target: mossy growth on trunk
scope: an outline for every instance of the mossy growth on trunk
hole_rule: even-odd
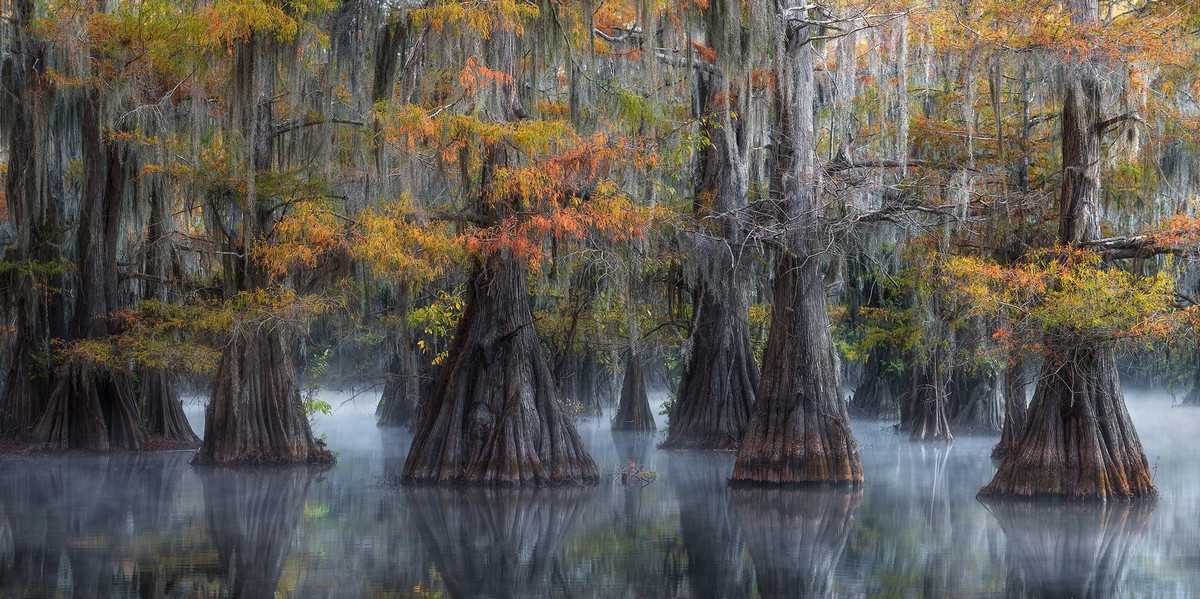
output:
[[[194,464],[268,464],[331,463],[335,458],[312,433],[292,361],[293,339],[286,325],[272,322],[248,322],[240,325],[232,334],[212,379],[210,400],[206,412],[206,424],[203,442],[194,459]]]
[[[612,430],[637,431],[652,431],[656,429],[654,417],[650,406],[646,389],[644,373],[641,357],[636,352],[630,351],[627,357],[621,393],[617,409],[612,422]]]
[[[1054,347],[1047,353],[1025,423],[1018,437],[1004,457],[993,479],[981,492],[981,496],[1040,497],[1101,500],[1151,498],[1157,496],[1146,457],[1124,403],[1113,349],[1103,344],[1080,342]]]
[[[468,289],[466,305],[432,394],[419,417],[416,433],[401,478],[406,483],[528,485],[594,484],[599,480],[598,471],[568,416],[563,412],[531,311],[526,266],[510,249],[499,249],[477,267]]]

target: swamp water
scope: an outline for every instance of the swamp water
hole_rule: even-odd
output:
[[[613,436],[605,419],[584,420],[578,427],[605,479],[599,488],[532,490],[408,488],[389,483],[401,468],[412,436],[373,425],[374,397],[358,396],[314,425],[340,457],[335,468],[323,472],[302,468],[248,470],[192,469],[189,453],[54,456],[26,454],[0,456],[0,597],[493,597],[1198,597],[1200,588],[1200,409],[1171,408],[1170,395],[1130,393],[1127,400],[1163,496],[1155,505],[981,504],[974,496],[994,470],[988,455],[995,438],[961,437],[952,444],[914,444],[871,421],[854,422],[867,482],[861,489],[728,489],[733,455],[657,451],[659,437]],[[616,478],[626,459],[659,473],[654,483],[626,488]],[[199,425],[199,406],[192,405],[188,415]]]

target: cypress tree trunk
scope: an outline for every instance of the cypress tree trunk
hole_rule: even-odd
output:
[[[871,350],[864,365],[860,382],[853,394],[849,407],[849,413],[859,417],[884,420],[898,419],[900,415],[901,399],[904,393],[901,388],[900,379],[902,373],[893,372],[891,364],[886,358],[892,355],[885,348],[879,347]]]
[[[1192,387],[1186,395],[1181,403],[1182,406],[1196,407],[1200,406],[1200,359],[1198,359],[1192,382]]]
[[[646,390],[642,361],[640,355],[631,350],[627,356],[621,394],[617,409],[612,422],[612,430],[645,431],[652,431],[656,429],[653,413],[650,407]]]
[[[933,355],[926,358],[912,372],[912,385],[906,399],[906,407],[902,414],[900,430],[908,432],[911,440],[918,441],[945,441],[952,440],[947,414],[946,382],[941,365],[940,350],[934,350]]]
[[[87,175],[77,227],[78,275],[71,330],[71,339],[103,338],[113,332],[108,317],[117,304],[117,279],[116,260],[126,175],[123,153],[118,142],[101,142],[99,91],[90,88],[82,99],[81,140],[83,163]],[[31,432],[32,447],[56,451],[77,449],[105,451],[111,449],[138,450],[149,438],[139,417],[130,373],[93,363],[82,357],[68,356],[56,373],[57,382],[44,410]]]
[[[829,597],[832,590],[832,577],[843,552],[862,498],[862,489],[756,489],[734,489],[733,501],[755,568],[758,592],[764,599],[790,597],[818,599]]]
[[[572,424],[559,407],[557,393],[544,352],[533,323],[525,264],[509,250],[503,248],[477,266],[467,293],[467,303],[429,403],[423,410],[403,473],[404,482],[496,484],[532,484],[597,483],[598,471]]]
[[[777,139],[786,140],[778,164],[782,195],[779,222],[784,225],[785,244],[777,261],[772,322],[764,357],[764,373],[731,479],[742,483],[862,483],[862,469],[849,423],[828,317],[825,286],[820,271],[820,255],[816,252],[819,216],[814,195],[816,179],[813,136],[813,54],[807,25],[789,15],[807,14],[802,1],[787,0],[778,4],[784,27],[776,30],[776,91]]]
[[[1024,424],[1027,414],[1026,385],[1025,381],[1026,371],[1024,358],[1010,357],[1010,363],[1005,373],[1004,414],[1000,440],[992,451],[992,458],[1003,458],[1011,448]]]
[[[1068,331],[1047,331],[1047,350],[1027,418],[1014,447],[1006,454],[992,481],[980,493],[984,495],[1025,497],[1042,496],[1104,500],[1157,496],[1145,455],[1126,409],[1111,343],[1082,338]],[[1099,67],[1090,60],[1080,65],[1064,67],[1064,103],[1061,121],[1063,169],[1059,211],[1060,219],[1059,243],[1065,246],[1076,246],[1100,237],[1099,204],[1102,127]],[[1096,0],[1072,0],[1072,23],[1085,25],[1099,20]]]
[[[662,448],[736,450],[743,434],[760,376],[755,360],[748,325],[748,291],[750,275],[742,217],[748,201],[749,175],[745,111],[749,109],[749,91],[715,72],[697,73],[698,95],[703,100],[703,135],[711,142],[699,152],[695,207],[696,217],[711,228],[695,235],[696,280],[693,289],[693,323],[679,387],[669,415],[669,431]],[[713,0],[706,11],[708,41],[730,70],[743,68],[741,8],[727,0]]]
[[[64,260],[60,239],[66,225],[61,221],[64,180],[61,165],[55,168],[54,142],[67,137],[63,114],[70,114],[52,87],[32,85],[46,76],[46,46],[30,25],[37,16],[33,0],[14,0],[9,18],[14,31],[0,60],[0,77],[6,100],[0,111],[0,121],[7,135],[8,159],[4,192],[13,234],[12,243],[4,250],[3,262],[30,264],[30,273],[22,274],[19,269],[8,270],[1,280],[6,316],[15,324],[10,359],[0,389],[0,446],[23,447],[28,443],[31,429],[42,414],[56,383],[49,369],[52,340],[68,336],[64,294],[52,290],[65,288],[64,278],[46,267]],[[50,130],[63,135],[47,135]]]
[[[420,396],[420,384],[416,365],[413,358],[411,332],[411,328],[407,323],[411,305],[409,284],[401,282],[396,300],[398,312],[397,319],[402,324],[388,334],[388,342],[389,362],[385,384],[376,412],[377,423],[382,426],[396,426],[413,427]]]

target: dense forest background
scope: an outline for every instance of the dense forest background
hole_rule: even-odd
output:
[[[1124,407],[1120,380],[1172,386],[1185,404],[1200,404],[1197,249],[1200,10],[1192,1],[1003,0],[836,2],[698,0],[144,1],[4,0],[0,5],[0,148],[3,320],[0,389],[0,447],[104,450],[200,445],[196,462],[301,462],[333,459],[308,426],[307,413],[333,409],[316,393],[322,384],[381,388],[380,423],[417,428],[403,476],[410,481],[532,483],[596,480],[597,471],[570,422],[615,404],[614,428],[654,427],[646,388],[670,390],[664,448],[739,450],[735,482],[862,482],[849,414],[889,420],[917,441],[996,432],[1003,464],[986,493],[1083,497],[1154,495],[1145,458]],[[189,384],[210,395],[202,442],[183,418],[178,392]]]

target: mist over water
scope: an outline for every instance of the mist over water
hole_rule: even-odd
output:
[[[1127,401],[1163,497],[1154,505],[978,502],[975,493],[991,478],[993,437],[960,437],[952,443],[912,443],[878,422],[854,421],[866,478],[862,489],[730,489],[733,454],[657,451],[661,435],[612,434],[606,417],[582,420],[578,429],[602,472],[604,482],[595,489],[511,489],[409,488],[396,485],[412,434],[374,426],[375,393],[325,393],[335,412],[315,419],[315,434],[325,435],[339,462],[328,471],[299,468],[244,470],[190,467],[190,453],[91,455],[0,455],[0,597],[264,597],[404,597],[1200,597],[1200,410],[1174,407],[1166,392],[1126,390]],[[652,484],[626,487],[616,477],[626,459],[659,475]],[[199,431],[202,405],[189,401],[186,411]]]

